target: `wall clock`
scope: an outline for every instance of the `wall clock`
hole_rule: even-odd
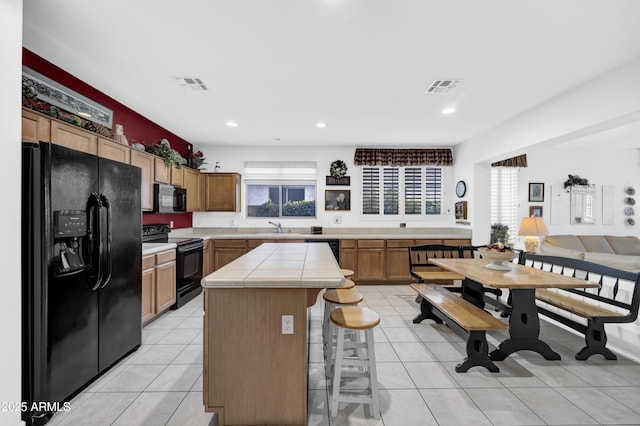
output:
[[[462,197],[465,195],[466,191],[466,184],[465,182],[461,180],[456,184],[456,195],[461,198]]]

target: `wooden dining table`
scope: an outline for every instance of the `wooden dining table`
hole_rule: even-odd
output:
[[[491,262],[486,259],[468,258],[440,259],[434,258],[430,262],[445,269],[464,276],[462,296],[477,306],[484,307],[482,299],[476,295],[482,294],[482,286],[500,289],[508,289],[511,293],[511,308],[509,318],[509,338],[500,343],[498,347],[490,353],[490,360],[499,361],[503,360],[512,353],[523,350],[530,350],[538,353],[548,360],[557,360],[561,359],[560,355],[551,349],[549,345],[540,339],[540,322],[535,300],[535,289],[552,288],[598,288],[600,284],[514,263],[507,264],[511,269],[506,271],[490,269],[485,266]]]

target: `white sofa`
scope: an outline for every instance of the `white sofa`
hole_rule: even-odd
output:
[[[633,236],[564,235],[553,235],[546,237],[540,247],[541,254],[579,259],[627,271],[640,272],[640,238]]]

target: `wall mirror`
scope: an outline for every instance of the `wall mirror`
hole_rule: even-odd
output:
[[[595,224],[595,201],[596,193],[595,186],[571,186],[571,224]]]

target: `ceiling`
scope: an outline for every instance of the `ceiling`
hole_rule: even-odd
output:
[[[115,0],[107,2],[80,2],[73,0],[46,1],[24,1],[24,46],[137,112],[196,145],[293,145],[428,146],[451,146],[474,137],[519,114],[640,55],[640,0],[548,0],[526,1],[502,0],[181,0]],[[455,89],[443,94],[423,93],[436,79],[463,79]],[[189,91],[176,84],[175,77],[201,77],[209,91]],[[457,112],[443,116],[442,109],[453,106]],[[227,121],[237,121],[238,127],[226,126]],[[317,121],[326,123],[326,128],[316,128]]]

